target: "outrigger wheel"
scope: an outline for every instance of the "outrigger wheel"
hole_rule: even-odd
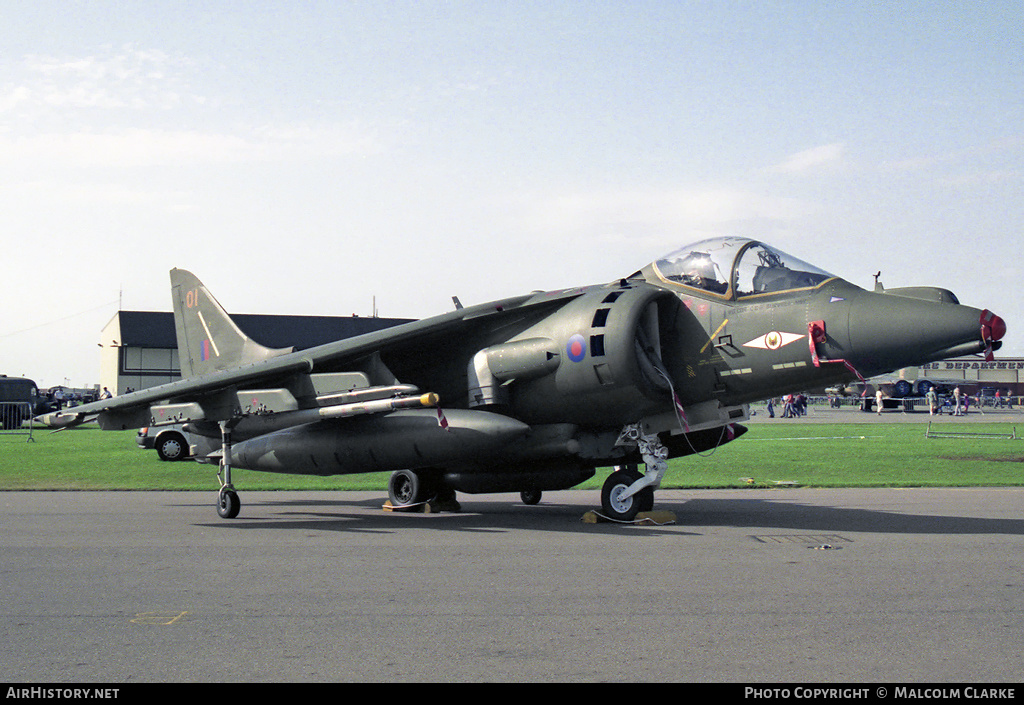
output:
[[[224,488],[218,493],[217,506],[218,515],[222,518],[229,519],[237,517],[240,510],[240,500],[237,493],[232,489]]]
[[[644,476],[632,466],[613,472],[604,483],[601,494],[602,508],[608,518],[618,521],[628,522],[633,520],[640,511],[652,511],[654,503],[654,492],[653,487],[645,487],[630,497],[622,498],[621,495],[635,482]]]
[[[537,489],[528,489],[520,492],[521,501],[526,505],[535,505],[539,503],[542,497],[542,491]]]

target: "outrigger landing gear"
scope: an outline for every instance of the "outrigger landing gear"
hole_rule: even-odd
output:
[[[228,519],[237,517],[240,509],[240,500],[236,491],[226,486],[220,490],[218,495],[217,506],[218,515],[223,518]]]
[[[222,442],[222,457],[219,465],[218,478],[221,485],[217,499],[217,513],[222,518],[229,519],[237,517],[240,510],[240,500],[231,482],[231,467],[230,463],[231,441],[231,432],[229,422],[220,422]]]
[[[608,518],[618,521],[627,522],[631,521],[642,511],[652,511],[654,501],[654,490],[658,488],[667,468],[668,452],[656,434],[647,435],[643,434],[640,424],[632,424],[625,427],[618,438],[617,445],[636,444],[645,462],[645,473],[641,474],[635,466],[618,466],[605,482],[602,489],[602,508]]]

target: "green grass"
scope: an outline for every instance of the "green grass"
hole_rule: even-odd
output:
[[[786,483],[813,487],[1024,486],[1024,440],[967,437],[926,439],[926,424],[752,424],[746,436],[706,454],[673,460],[662,486],[668,488],[698,488],[763,487]],[[217,486],[214,467],[191,462],[161,462],[154,451],[143,451],[135,445],[135,431],[104,432],[92,426],[54,433],[37,428],[30,443],[24,435],[0,434],[0,490],[209,490]],[[385,491],[388,473],[315,477],[263,473],[236,469],[232,474],[235,486],[249,490],[362,490]],[[970,433],[1007,433],[1013,430],[1012,424],[943,424],[943,430]],[[598,488],[609,471],[604,470],[581,487]]]
[[[749,432],[736,442],[720,447],[713,454],[672,460],[665,487],[708,487],[776,486],[785,483],[815,487],[944,487],[967,486],[1024,486],[1024,440],[970,436],[951,438],[925,438],[927,424],[811,424],[787,423],[783,425],[751,424]],[[943,424],[942,431],[968,434],[1013,433],[1012,424]]]
[[[34,431],[30,443],[25,435],[0,435],[0,490],[207,490],[218,487],[215,466],[188,461],[178,462],[161,462],[154,450],[142,450],[135,443],[135,430],[105,432],[92,425],[52,433],[47,429]],[[252,490],[315,489],[339,489],[354,490],[386,488],[388,473],[339,476],[322,478],[257,472],[236,469],[231,473],[234,485]]]

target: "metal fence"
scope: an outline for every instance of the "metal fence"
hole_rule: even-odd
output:
[[[32,441],[33,425],[32,405],[28,402],[0,402],[0,435],[26,435],[28,441]]]

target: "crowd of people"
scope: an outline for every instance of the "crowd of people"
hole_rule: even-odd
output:
[[[930,388],[923,398],[930,415],[940,415],[965,416],[973,410],[983,411],[983,407],[988,406],[994,409],[1014,409],[1014,398],[999,390],[987,395],[971,395],[963,392],[958,385],[951,390],[946,389],[940,394],[935,387]],[[769,418],[797,418],[807,415],[808,397],[804,394],[788,394],[781,398],[773,398],[766,400],[766,410]],[[870,411],[873,403],[876,413],[881,414],[884,408],[884,401],[888,398],[881,389],[877,389],[874,395],[857,397],[862,410]],[[839,408],[842,404],[842,398],[829,394],[828,399],[830,408]]]
[[[786,394],[781,400],[783,410],[781,414],[782,418],[794,418],[807,415],[807,397],[803,394]],[[775,411],[776,399],[769,399],[767,403],[767,411],[770,418],[775,418]]]
[[[987,404],[996,409],[1013,408],[1013,398],[1008,395],[1004,396],[998,388],[993,395],[989,397],[969,395],[961,392],[960,387],[956,386],[949,395],[938,395],[934,387],[930,389],[925,396],[930,415],[945,414],[960,416],[968,414],[972,406],[979,410]]]

